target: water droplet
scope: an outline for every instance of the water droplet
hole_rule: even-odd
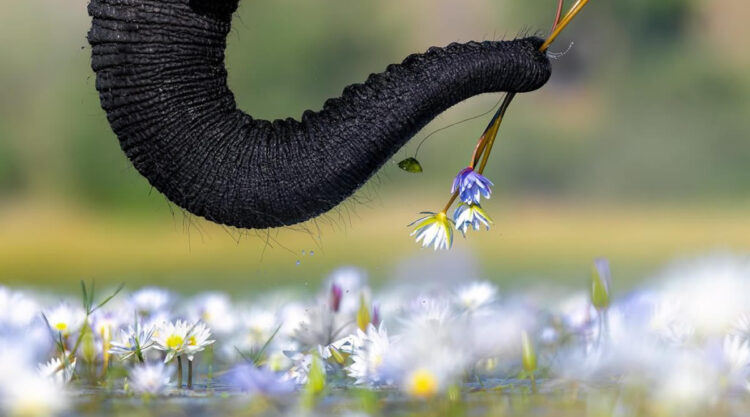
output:
[[[296,265],[300,265],[301,263],[300,259],[299,261],[298,259],[296,262]]]
[[[314,251],[311,250],[309,253],[310,256],[313,256],[315,254]]]
[[[302,250],[301,253],[303,256],[306,255],[306,251],[304,250]]]

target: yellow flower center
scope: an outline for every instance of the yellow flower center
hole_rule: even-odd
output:
[[[171,349],[175,349],[180,347],[184,344],[184,340],[181,336],[177,335],[172,335],[167,338],[166,343],[167,347]]]
[[[59,322],[54,325],[54,327],[55,329],[61,332],[62,332],[66,331],[68,327],[66,323],[62,322]]]
[[[193,346],[195,346],[197,344],[195,336],[190,336],[188,340],[188,345]]]
[[[407,391],[411,396],[424,399],[432,397],[437,393],[438,387],[437,379],[433,373],[425,369],[420,369],[413,372],[409,377],[407,387]]]

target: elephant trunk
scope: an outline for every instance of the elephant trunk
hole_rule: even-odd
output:
[[[242,228],[265,228],[296,224],[327,212],[365,183],[395,152],[437,115],[463,100],[482,93],[506,91],[523,92],[540,88],[550,77],[550,65],[545,55],[537,51],[542,41],[534,37],[512,41],[454,44],[407,57],[401,64],[388,66],[384,73],[371,75],[364,83],[346,87],[341,97],[328,100],[319,112],[306,111],[299,121],[292,119],[270,121],[254,119],[238,109],[228,85],[224,61],[227,35],[238,0],[91,0],[88,12],[94,19],[88,37],[92,50],[92,64],[102,105],[128,159],[152,185],[180,207],[215,222]]]

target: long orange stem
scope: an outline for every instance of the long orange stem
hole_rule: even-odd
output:
[[[479,174],[483,173],[490,156],[501,123],[510,104],[515,96],[515,93],[508,93],[503,102],[478,142],[473,152],[470,167],[474,168],[475,164],[481,159],[480,165],[477,171]],[[563,5],[563,0],[558,0],[558,6],[552,30],[549,36],[538,50],[545,52],[552,43],[589,1],[590,0],[578,0],[565,15],[561,20],[560,17]],[[447,212],[458,197],[458,191],[455,191],[442,211]]]
[[[589,1],[590,0],[578,0],[568,13],[564,16],[557,26],[543,44],[540,48],[540,51],[546,51],[551,44],[567,26]]]
[[[558,4],[556,14],[553,23],[552,28],[550,33],[553,32],[559,23],[562,15],[562,11],[564,3],[564,0],[558,0]]]

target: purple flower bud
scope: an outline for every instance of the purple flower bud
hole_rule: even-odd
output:
[[[378,328],[379,327],[381,323],[380,310],[379,306],[375,305],[374,304],[371,322],[372,323],[374,327]]]
[[[338,284],[334,283],[331,287],[330,296],[330,307],[333,312],[338,312],[340,308],[343,295],[343,290]]]

